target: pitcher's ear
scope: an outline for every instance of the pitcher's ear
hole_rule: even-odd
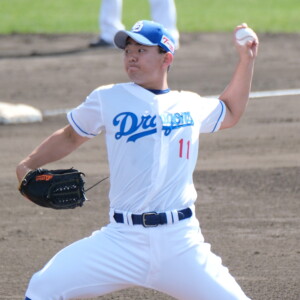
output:
[[[164,63],[168,66],[170,66],[173,62],[174,56],[169,52],[167,52],[164,57]]]

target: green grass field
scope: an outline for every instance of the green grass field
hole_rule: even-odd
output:
[[[237,23],[246,22],[258,32],[300,32],[300,0],[175,0],[177,9],[178,29],[183,32],[192,32],[201,31],[205,32],[220,31],[231,31]],[[98,13],[100,5],[100,0],[0,0],[0,34],[21,33],[96,33],[98,32]],[[151,18],[149,4],[147,0],[123,0],[123,21],[126,27],[130,28],[136,20],[147,19]]]

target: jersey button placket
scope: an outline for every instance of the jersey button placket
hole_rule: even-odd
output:
[[[154,155],[155,163],[155,167],[153,170],[152,177],[155,182],[155,189],[156,191],[163,185],[166,171],[165,164],[167,157],[165,152],[168,148],[169,147],[164,147],[165,139],[164,133],[162,129],[163,124],[160,116],[162,108],[162,103],[160,103],[159,96],[156,96],[154,99],[153,108],[155,113],[157,117],[156,120],[157,120],[156,125],[157,123],[157,132],[155,136],[155,148]]]

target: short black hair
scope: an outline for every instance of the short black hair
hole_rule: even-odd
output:
[[[160,46],[158,46],[158,51],[160,54],[164,54],[168,52]]]

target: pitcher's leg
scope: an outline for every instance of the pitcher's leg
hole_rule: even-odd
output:
[[[202,235],[199,228],[196,227],[189,229],[173,227],[176,229],[176,234],[168,229],[165,234],[164,241],[157,242],[162,248],[167,249],[166,254],[161,256],[160,267],[160,276],[153,283],[152,288],[156,289],[172,296],[178,299],[187,300],[214,300],[218,299],[227,300],[249,300],[236,281],[222,264],[221,258],[212,253],[209,244],[204,243]]]
[[[186,258],[183,257],[181,270],[185,270],[186,276],[179,275],[182,284],[178,291],[177,290],[178,299],[187,299],[194,300],[198,299],[205,300],[213,300],[217,299],[228,300],[250,300],[244,293],[236,281],[222,264],[221,258],[217,256],[210,251],[210,245],[205,243],[197,249],[192,250],[190,254],[193,258],[196,254],[196,260],[194,259],[190,260],[188,252]],[[201,257],[205,254],[206,258],[203,262]],[[202,254],[200,248],[206,248]]]
[[[142,245],[140,250],[130,245],[124,237],[125,235],[130,240],[132,234],[120,234],[115,231],[106,229],[95,232],[92,236],[81,240],[70,245],[62,250],[50,260],[44,268],[33,276],[28,287],[26,294],[27,297],[33,300],[58,300],[100,296],[108,293],[135,285],[138,285],[140,280],[144,278],[143,273],[147,268],[144,257],[145,250]],[[139,239],[141,244],[143,239],[136,234],[132,239]]]

